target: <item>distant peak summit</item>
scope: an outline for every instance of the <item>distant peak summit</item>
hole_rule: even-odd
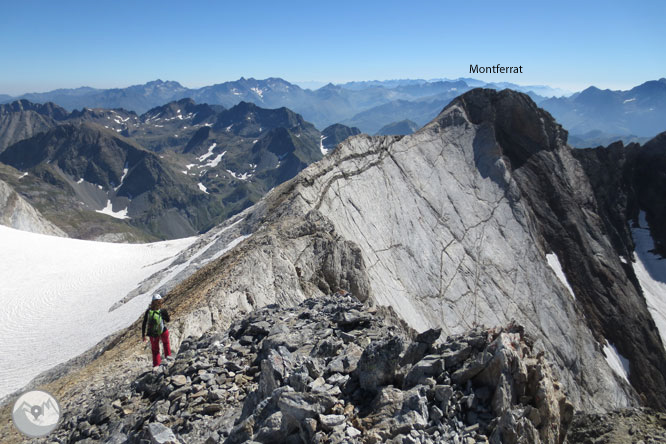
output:
[[[169,85],[182,86],[179,82],[175,81],[167,80],[169,81],[164,81],[160,79],[155,79],[157,80],[150,81],[146,83],[146,86],[152,86]]]
[[[148,91],[154,90],[163,91],[170,91],[183,90],[185,89],[179,82],[175,81],[163,81],[160,79],[148,82],[144,85],[137,85],[137,87],[142,88]]]

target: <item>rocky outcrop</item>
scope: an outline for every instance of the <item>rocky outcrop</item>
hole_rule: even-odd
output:
[[[20,230],[43,234],[66,237],[65,233],[51,222],[47,220],[33,207],[28,203],[5,182],[0,179],[0,224]]]
[[[295,308],[265,307],[234,323],[227,332],[204,334],[201,338],[184,340],[174,361],[157,372],[146,372],[133,381],[125,381],[96,392],[94,398],[71,399],[64,409],[63,425],[52,436],[65,441],[139,442],[142,438],[158,443],[324,442],[371,443],[435,442],[562,443],[573,412],[543,355],[534,354],[530,339],[519,325],[487,330],[478,328],[461,335],[443,338],[439,329],[416,335],[394,312],[381,312],[346,295],[334,295],[319,299],[308,299]]]
[[[626,147],[620,142],[605,148],[577,150],[573,153],[583,167],[598,205],[598,213],[613,247],[599,252],[595,257],[580,257],[574,265],[573,275],[582,275],[580,281],[581,293],[588,293],[588,301],[585,306],[588,322],[599,336],[604,336],[615,345],[620,353],[631,361],[631,368],[641,371],[630,375],[630,380],[635,387],[648,398],[652,406],[664,407],[664,393],[661,388],[666,382],[666,364],[664,360],[664,345],[655,326],[654,320],[644,309],[644,297],[632,265],[634,248],[631,227],[638,226],[640,212],[645,212],[657,254],[666,255],[666,231],[663,221],[666,216],[666,202],[662,196],[666,181],[663,172],[666,167],[666,132],[643,145],[632,144]],[[590,281],[600,281],[600,285],[590,286]],[[656,394],[653,387],[659,387]]]

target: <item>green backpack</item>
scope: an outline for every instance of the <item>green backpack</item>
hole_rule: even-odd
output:
[[[148,331],[150,336],[159,336],[163,333],[164,329],[164,324],[161,313],[161,310],[149,310],[148,317]]]

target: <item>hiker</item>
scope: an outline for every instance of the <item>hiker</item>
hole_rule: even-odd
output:
[[[342,297],[351,296],[351,293],[341,288],[338,288],[337,292],[336,290],[336,294],[338,297]]]
[[[149,309],[145,313],[142,326],[142,336],[143,342],[146,342],[146,331],[150,338],[153,362],[153,367],[156,368],[160,365],[161,359],[159,343],[161,338],[163,344],[164,352],[166,358],[171,357],[171,352],[169,340],[169,332],[165,323],[170,321],[170,317],[166,309],[161,308],[162,304],[162,299],[159,294],[155,294],[152,299]]]

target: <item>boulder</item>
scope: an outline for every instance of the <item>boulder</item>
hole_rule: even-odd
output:
[[[427,378],[440,375],[445,369],[444,359],[439,355],[428,355],[414,365],[407,374],[404,379],[404,388],[407,389],[419,384],[423,384]]]
[[[171,429],[167,427],[160,423],[151,423],[146,426],[146,437],[150,440],[151,444],[181,444],[181,443]]]
[[[371,343],[364,350],[358,362],[358,366],[356,372],[361,388],[371,392],[377,392],[379,386],[388,385],[394,382],[399,364],[400,360],[400,355],[403,350],[403,340],[397,336],[390,339]]]

